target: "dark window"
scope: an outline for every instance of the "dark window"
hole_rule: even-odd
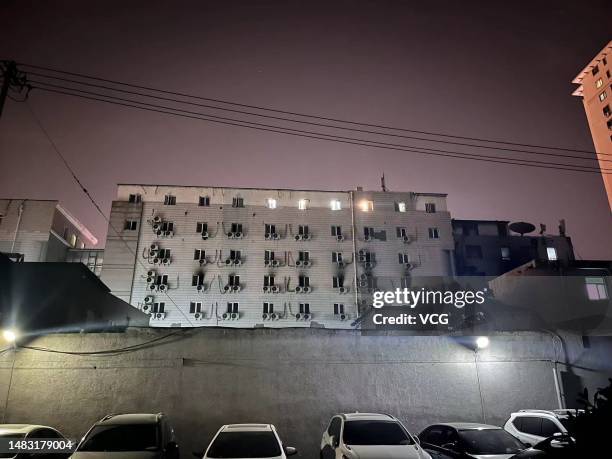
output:
[[[299,276],[298,278],[299,286],[302,287],[308,287],[309,285],[309,277],[307,276]]]
[[[164,202],[165,205],[176,205],[176,197],[172,195],[165,195]]]
[[[239,303],[237,302],[228,302],[227,305],[227,312],[230,313],[238,313],[239,305]]]
[[[244,206],[244,199],[240,197],[234,197],[232,203],[232,207],[239,208],[245,207]]]
[[[197,222],[196,227],[196,232],[199,233],[203,233],[208,231],[207,224],[206,222]]]
[[[428,232],[430,240],[431,239],[438,239],[439,237],[439,232],[438,228],[434,228],[428,228]]]
[[[602,110],[604,115],[604,116],[609,117],[612,115],[612,111],[609,104],[605,106],[604,106]]]
[[[298,228],[298,234],[303,235],[308,235],[309,233],[309,229],[308,225],[299,225]]]
[[[158,427],[157,424],[126,424],[124,425],[99,425],[94,427],[78,450],[81,451],[104,452],[141,451],[154,451],[159,449]]]
[[[336,303],[334,305],[334,314],[336,315],[340,314],[344,314],[344,304],[340,304]]]
[[[303,314],[309,314],[310,312],[310,307],[309,303],[300,303],[299,306],[299,312]]]
[[[299,251],[298,254],[298,260],[301,261],[309,261],[309,252],[305,251]]]
[[[482,248],[481,246],[473,245],[466,245],[465,248],[466,254],[466,258],[481,259],[483,258]]]
[[[201,260],[206,258],[205,250],[197,249],[195,249],[194,254],[194,260]]]
[[[124,230],[126,230],[133,231],[137,229],[137,221],[133,220],[126,220],[124,226]]]
[[[331,226],[331,235],[334,236],[341,236],[342,234],[341,226],[333,225],[335,226]]]
[[[143,200],[142,199],[140,194],[130,194],[128,200],[128,202],[133,203],[139,203]]]
[[[560,433],[560,430],[554,422],[548,419],[542,418],[541,423],[542,421],[541,430],[541,436],[545,437],[549,437],[554,435],[556,433]]]
[[[533,416],[524,416],[519,418],[521,419],[521,426],[520,431],[529,434],[541,436],[541,418]]]
[[[399,238],[404,238],[407,234],[406,228],[402,227],[396,227],[396,236]]]
[[[192,276],[192,286],[196,286],[203,285],[204,278],[204,274],[199,273],[201,274],[196,274]]]
[[[228,278],[228,283],[229,285],[236,286],[240,284],[240,277],[237,275],[229,275]]]
[[[190,302],[190,310],[189,310],[191,314],[198,312],[198,313],[201,312],[202,304],[201,302]]]
[[[436,212],[436,208],[435,203],[426,203],[425,206],[425,211],[428,213],[434,213]]]
[[[208,196],[200,196],[199,199],[199,206],[210,206],[210,197]]]
[[[596,65],[592,70],[592,75],[594,75],[598,74],[599,70],[599,67]]]
[[[275,259],[275,255],[274,251],[266,250],[264,253],[264,260],[267,261],[271,261]]]
[[[274,276],[270,275],[265,275],[264,278],[264,286],[269,287],[269,286],[273,286],[275,285],[275,281]]]
[[[344,426],[343,439],[345,444],[350,445],[408,445],[413,444],[412,440],[398,423],[393,421],[347,421]]]
[[[332,279],[332,287],[334,288],[338,288],[343,287],[344,278],[340,276],[334,276]]]
[[[214,458],[266,458],[280,456],[281,452],[279,444],[277,439],[273,432],[269,431],[257,432],[259,431],[244,431],[242,432],[221,432],[214,440],[207,453],[207,457]]]
[[[523,444],[503,429],[472,429],[470,430],[462,430],[459,434],[468,453],[474,455],[515,454],[526,448]]]

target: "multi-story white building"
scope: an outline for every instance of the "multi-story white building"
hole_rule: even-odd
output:
[[[399,287],[412,276],[453,275],[452,251],[454,246],[450,215],[446,210],[446,195],[404,192],[334,191],[136,185],[118,185],[117,199],[113,203],[101,277],[115,295],[150,313],[152,326],[309,327],[348,328],[368,305],[373,290]]]

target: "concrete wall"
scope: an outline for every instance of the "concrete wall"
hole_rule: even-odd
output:
[[[176,335],[145,349],[113,356],[73,356],[21,349],[0,354],[0,410],[3,410],[10,381],[10,392],[3,422],[32,422],[55,425],[70,436],[80,437],[95,420],[111,412],[164,411],[170,415],[176,427],[184,459],[194,450],[204,448],[221,424],[243,422],[270,422],[276,424],[285,443],[300,448],[300,457],[316,458],[322,432],[333,414],[355,410],[387,412],[397,415],[413,431],[417,432],[429,423],[440,421],[483,421],[478,381],[481,385],[486,422],[501,425],[511,411],[523,408],[557,408],[557,400],[553,375],[554,340],[546,334],[509,334],[492,337],[490,348],[480,354],[477,373],[472,351],[447,338],[397,336],[363,336],[355,331],[310,329],[278,330],[182,329]],[[166,335],[169,330],[143,329],[121,334],[51,335],[35,340],[31,345],[69,351],[89,351],[124,347]],[[585,366],[609,362],[610,347],[605,345],[591,357],[578,338],[565,341],[568,355]],[[600,383],[603,375],[584,369],[585,382]]]

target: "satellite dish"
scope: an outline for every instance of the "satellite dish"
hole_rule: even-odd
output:
[[[509,225],[509,229],[514,232],[518,233],[522,236],[525,234],[533,232],[535,230],[535,226],[533,224],[526,222],[514,222]]]

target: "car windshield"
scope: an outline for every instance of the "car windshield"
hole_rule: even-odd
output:
[[[0,434],[0,438],[7,439],[21,439],[25,437],[25,434],[21,433],[13,433],[9,431],[5,431],[1,433]],[[15,456],[15,454],[13,453],[4,453],[0,452],[0,459],[11,458]]]
[[[471,454],[477,454],[481,455],[490,454],[515,454],[525,449],[525,445],[504,430],[502,429],[471,429],[459,431],[459,434],[465,445],[467,452]]]
[[[127,424],[121,425],[117,425],[99,425],[94,427],[82,444],[78,449],[80,451],[116,452],[123,451],[153,451],[158,449],[157,424]]]
[[[278,440],[272,431],[242,431],[240,432],[222,432],[217,436],[207,452],[206,456],[210,458],[267,458],[281,456],[281,451]]]
[[[412,439],[398,423],[394,421],[374,421],[361,420],[357,421],[349,421],[345,422],[343,436],[344,443],[348,445],[408,445],[413,444]]]

